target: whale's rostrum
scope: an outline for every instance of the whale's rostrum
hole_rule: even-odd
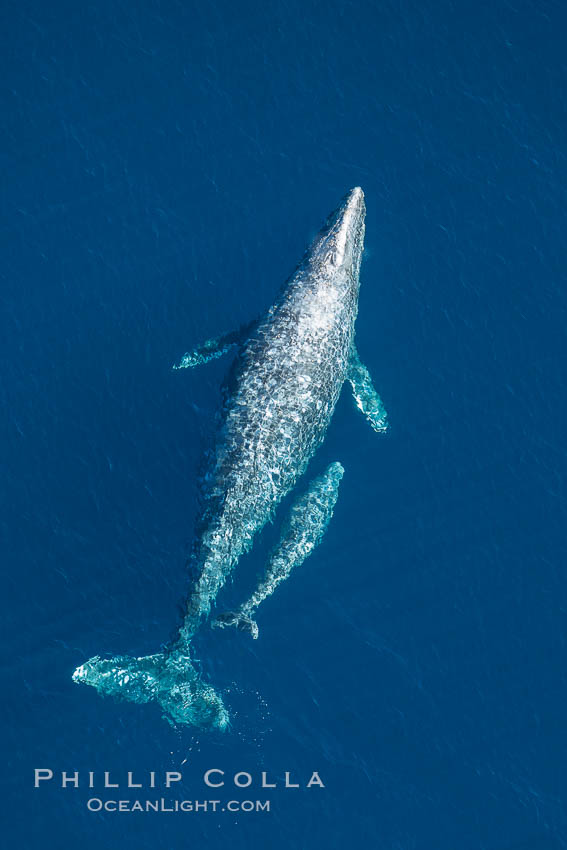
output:
[[[183,357],[178,368],[198,366],[239,345],[222,408],[216,444],[203,480],[201,514],[189,563],[192,586],[178,638],[162,653],[141,658],[117,657],[103,660],[97,656],[76,669],[73,680],[93,685],[97,690],[139,702],[158,701],[173,722],[225,728],[229,717],[221,699],[203,680],[190,661],[190,642],[197,628],[208,618],[215,598],[240,557],[251,548],[256,533],[271,519],[280,500],[291,491],[323,439],[345,379],[351,382],[355,401],[376,431],[386,430],[386,414],[365,366],[361,362],[354,343],[354,327],[358,309],[359,277],[364,238],[365,203],[363,191],[358,187],[350,191],[326,223],[283,288],[275,303],[259,321],[203,345]]]

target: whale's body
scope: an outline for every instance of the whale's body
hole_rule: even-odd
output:
[[[192,570],[198,585],[188,612],[190,632],[200,617],[208,613],[209,605],[235,562],[252,544],[253,537],[271,517],[280,500],[292,489],[325,435],[347,373],[358,306],[359,272],[364,236],[364,197],[361,189],[353,189],[327,223],[276,301],[245,343],[230,382],[234,389],[227,394],[214,458],[207,473],[203,493],[204,515],[193,556]]]
[[[375,430],[385,430],[385,414],[366,369],[360,361],[354,344],[354,328],[358,309],[359,275],[364,236],[365,203],[361,188],[353,189],[329,218],[267,314],[240,336],[236,332],[208,342],[183,358],[181,366],[194,366],[219,356],[237,342],[241,346],[226,387],[215,448],[202,481],[202,512],[189,565],[193,586],[178,639],[163,653],[141,658],[117,657],[109,659],[93,658],[75,670],[74,680],[95,686],[99,692],[121,696],[139,702],[157,700],[175,722],[224,727],[229,717],[219,696],[202,681],[189,658],[189,645],[195,631],[210,612],[214,600],[240,556],[251,548],[254,537],[272,516],[279,502],[291,491],[324,438],[345,378],[351,382],[358,407],[365,413]],[[329,518],[336,499],[338,482],[329,491]],[[322,536],[315,520],[312,543]]]

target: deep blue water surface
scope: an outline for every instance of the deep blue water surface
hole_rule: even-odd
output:
[[[127,0],[6,0],[3,14],[0,229],[2,329],[2,535],[7,634],[2,643],[2,717],[8,754],[2,766],[4,847],[29,849],[221,848],[435,850],[551,850],[567,846],[565,389],[566,385],[566,5],[552,0],[257,1]],[[184,560],[196,515],[197,473],[229,358],[190,373],[169,370],[184,351],[206,338],[250,319],[267,307],[325,217],[353,184],[365,188],[368,212],[357,341],[390,413],[391,432],[382,439],[372,432],[345,391],[313,471],[339,459],[347,471],[326,541],[260,611],[260,641],[226,631],[201,635],[197,649],[205,675],[223,692],[234,719],[230,733],[210,735],[168,726],[156,707],[114,703],[70,682],[74,666],[96,653],[150,654],[172,635],[187,588]],[[88,814],[89,791],[32,786],[33,770],[175,770],[184,760],[186,786],[174,795],[206,800],[200,773],[210,766],[306,778],[318,769],[326,789],[271,791],[271,814]],[[224,592],[225,603],[245,598],[277,530],[270,527]],[[223,798],[265,798],[258,788]]]

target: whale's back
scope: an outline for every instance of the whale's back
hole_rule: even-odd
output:
[[[357,308],[358,287],[331,287],[318,276],[306,281],[306,270],[300,268],[281,298],[258,326],[243,348],[231,380],[232,390],[225,403],[213,467],[209,479],[213,496],[237,501],[243,509],[248,502],[254,502],[252,511],[261,521],[265,512],[269,513],[294,484],[324,437],[345,379]]]

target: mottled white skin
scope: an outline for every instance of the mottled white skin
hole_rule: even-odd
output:
[[[271,517],[280,500],[291,490],[325,435],[348,370],[358,304],[360,262],[363,247],[365,207],[362,189],[354,188],[322,229],[277,301],[244,344],[232,380],[233,391],[227,395],[215,455],[206,476],[203,497],[204,511],[190,567],[195,581],[177,646],[186,644],[204,617],[239,557],[251,547],[255,535]]]
[[[233,372],[230,391],[226,394],[216,451],[204,480],[202,516],[191,561],[194,589],[188,601],[186,616],[178,638],[165,652],[139,658],[122,656],[105,659],[95,656],[75,670],[73,680],[93,686],[101,693],[140,703],[156,701],[172,722],[225,729],[230,721],[220,696],[202,681],[189,656],[190,640],[201,621],[210,613],[211,604],[240,556],[251,547],[254,536],[272,515],[279,501],[291,490],[324,437],[345,378],[352,382],[357,403],[375,427],[380,424],[381,403],[371,384],[368,372],[354,361],[354,327],[358,306],[359,274],[364,234],[364,198],[361,188],[353,189],[328,221],[266,317],[255,325],[242,349]],[[194,366],[219,356],[237,342],[238,334],[231,334],[208,342],[182,360],[181,366]]]

